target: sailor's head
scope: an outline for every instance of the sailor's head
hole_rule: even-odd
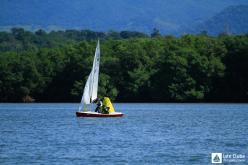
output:
[[[99,98],[95,98],[97,99],[93,100],[93,103],[97,103],[99,100]]]

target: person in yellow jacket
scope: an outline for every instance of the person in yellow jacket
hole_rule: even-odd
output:
[[[95,111],[99,113],[107,114],[115,112],[114,108],[109,98],[107,97],[102,98],[104,99],[97,98],[95,101],[94,99],[94,103],[98,104],[97,105],[97,107]]]
[[[108,113],[114,113],[115,111],[115,110],[109,98],[108,97],[104,97],[103,100],[103,106],[107,107],[108,111]]]

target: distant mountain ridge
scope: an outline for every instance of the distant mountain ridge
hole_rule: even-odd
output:
[[[238,6],[232,6],[228,7],[222,11],[211,18],[200,24],[196,26],[196,27],[193,32],[206,31],[209,33],[207,34],[216,35],[217,35],[221,33],[235,34],[239,34],[248,33],[248,5],[240,5]]]
[[[155,28],[159,29],[164,34],[180,34],[186,30],[195,27],[220,12],[228,6],[233,5],[248,4],[248,0],[231,0],[219,1],[199,0],[148,0],[69,0],[54,0],[50,1],[38,0],[2,0],[0,8],[0,27],[5,28],[16,26],[22,26],[36,29],[40,28],[47,29],[89,29],[99,31],[107,31],[112,30],[119,31],[124,30],[139,31],[149,33]]]

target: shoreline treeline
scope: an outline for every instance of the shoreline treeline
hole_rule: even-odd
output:
[[[180,37],[168,36],[162,36],[156,30],[150,36],[139,32],[128,32],[130,31],[104,33],[87,30],[80,31],[76,30],[58,31],[47,32],[40,30],[33,33],[20,28],[15,28],[8,32],[0,32],[0,102],[16,102],[31,101],[34,99],[38,102],[79,102],[82,94],[85,82],[90,71],[97,39],[101,39],[101,57],[99,91],[100,96],[109,96],[117,102],[248,102],[248,35],[239,35],[237,36],[222,34],[217,37],[212,37],[204,33],[197,35],[185,35]]]

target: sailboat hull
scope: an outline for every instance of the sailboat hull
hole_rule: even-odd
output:
[[[79,117],[100,117],[104,118],[111,117],[122,117],[125,115],[122,113],[116,112],[107,114],[103,114],[95,112],[76,112],[76,116]]]

